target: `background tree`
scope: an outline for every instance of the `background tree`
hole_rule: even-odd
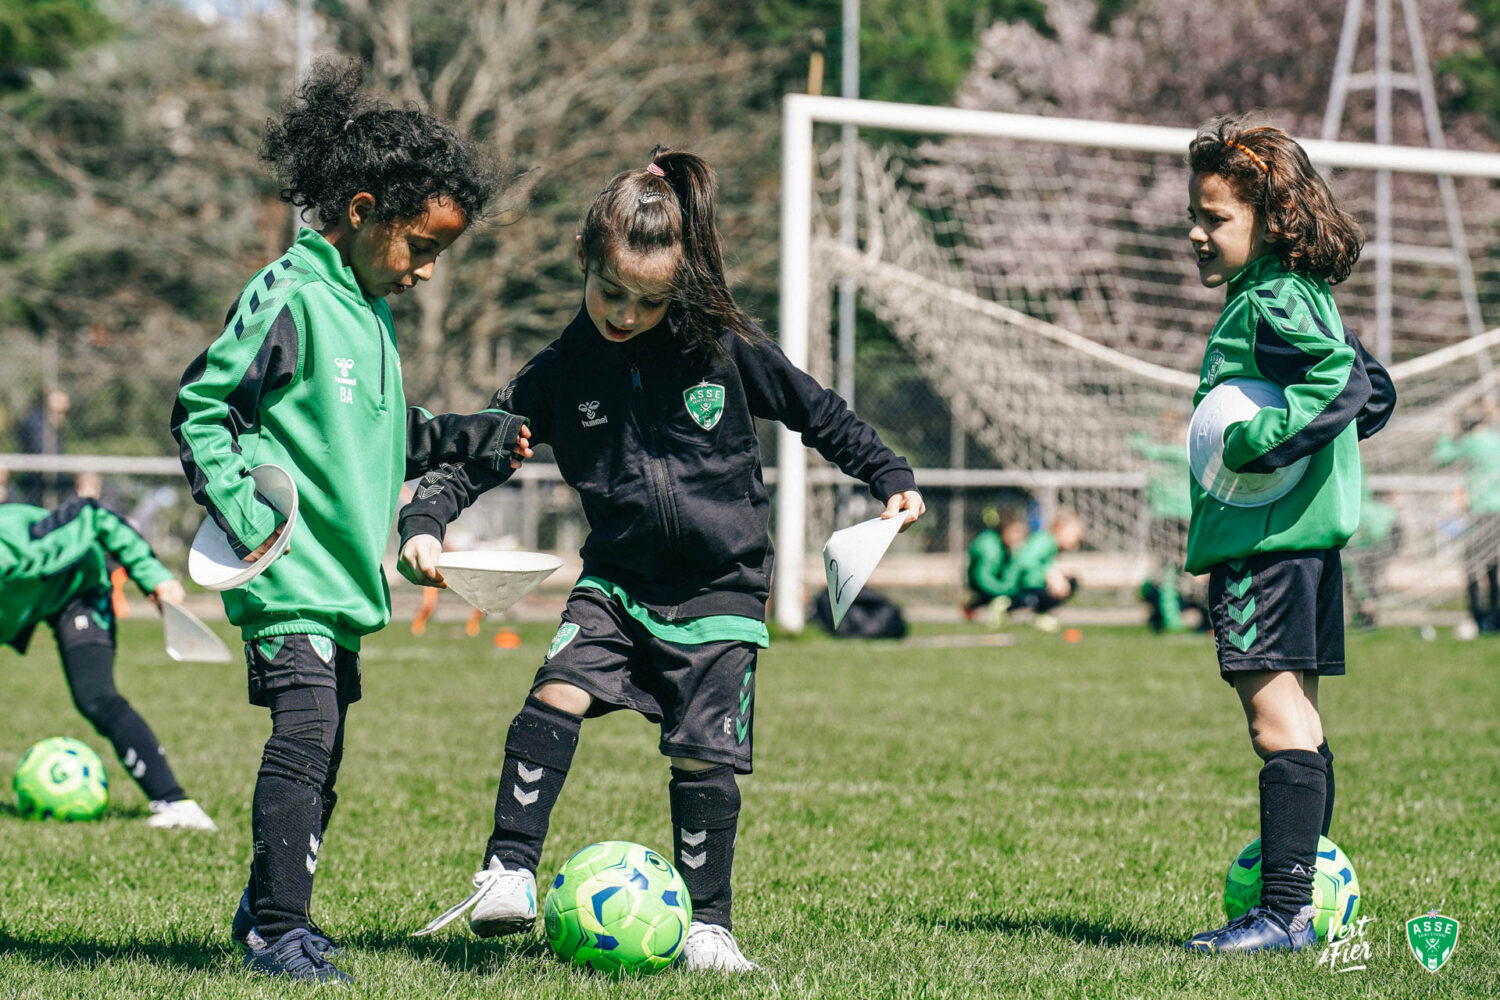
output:
[[[26,86],[32,69],[54,69],[65,65],[71,51],[101,41],[109,32],[111,25],[93,0],[0,0],[0,87],[10,88]]]

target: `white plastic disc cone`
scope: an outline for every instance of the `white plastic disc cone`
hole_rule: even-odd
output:
[[[166,651],[171,658],[178,661],[213,663],[226,663],[232,660],[230,650],[207,625],[180,605],[163,600],[162,605]]]
[[[1209,495],[1226,504],[1239,507],[1256,507],[1276,501],[1296,487],[1309,463],[1309,456],[1269,473],[1235,473],[1224,467],[1223,454],[1224,433],[1232,424],[1251,419],[1264,407],[1286,407],[1285,394],[1275,383],[1256,379],[1237,378],[1225,381],[1210,391],[1195,408],[1189,425],[1187,445],[1190,468],[1195,479]]]
[[[439,556],[439,569],[448,587],[484,614],[498,614],[508,609],[538,586],[562,565],[563,559],[551,554],[519,551],[475,551],[445,552]]]
[[[264,464],[249,470],[256,489],[285,519],[285,525],[278,539],[267,552],[253,563],[241,559],[233,550],[225,533],[211,517],[205,519],[194,538],[190,551],[188,565],[190,579],[209,590],[223,591],[243,586],[261,573],[286,550],[296,524],[298,503],[296,486],[289,474],[277,465]]]
[[[834,625],[837,629],[844,615],[866,583],[907,517],[903,512],[892,518],[874,518],[834,532],[824,546],[823,555]]]

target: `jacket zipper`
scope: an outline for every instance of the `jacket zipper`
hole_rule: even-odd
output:
[[[634,404],[630,407],[632,417],[647,443],[648,469],[655,501],[668,542],[675,544],[679,535],[675,507],[667,487],[669,479],[664,461],[658,455],[654,430],[649,421],[642,420],[636,412]],[[632,361],[630,369],[631,386],[633,399],[643,397],[643,386],[638,366]]]

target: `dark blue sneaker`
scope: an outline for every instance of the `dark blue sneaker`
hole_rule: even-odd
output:
[[[253,950],[264,948],[265,942],[258,932],[257,921],[250,907],[249,887],[242,894],[231,923],[231,934],[233,941]],[[310,922],[309,931],[313,946],[317,948],[325,955],[337,955],[341,950],[315,925]]]
[[[253,950],[264,949],[265,943],[258,932],[256,919],[250,907],[249,887],[242,894],[231,922],[231,934],[233,941]]]
[[[1313,926],[1314,909],[1311,905],[1303,907],[1293,919],[1288,923],[1267,908],[1257,906],[1220,928],[1195,935],[1184,944],[1187,950],[1216,953],[1242,953],[1269,950],[1300,950],[1313,944],[1317,938]]]
[[[284,976],[305,981],[351,983],[353,979],[330,964],[316,945],[313,934],[304,928],[294,928],[272,945],[258,949],[252,948],[245,958],[245,968],[269,976]]]

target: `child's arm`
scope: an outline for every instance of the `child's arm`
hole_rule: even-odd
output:
[[[237,443],[239,431],[258,424],[260,403],[267,395],[292,383],[301,368],[301,339],[291,305],[258,299],[256,289],[261,283],[253,280],[242,300],[230,314],[227,329],[186,369],[171,418],[171,430],[178,443],[182,464],[194,497],[225,532],[235,553],[244,558],[269,539],[282,519],[270,505],[256,499],[255,486]]]
[[[529,434],[524,429],[527,418],[498,409],[487,409],[474,414],[451,413],[435,416],[422,407],[408,407],[406,469],[404,479],[415,478],[430,469],[444,464],[473,462],[497,470],[519,468],[519,457],[527,457],[530,450],[527,441]]]
[[[1371,354],[1351,331],[1346,330],[1347,338],[1356,351],[1371,386],[1370,398],[1356,418],[1359,439],[1363,440],[1372,436],[1384,427],[1394,412],[1397,400],[1394,384],[1388,373],[1375,357]]]
[[[1294,295],[1281,300],[1280,317],[1267,313],[1259,302],[1253,303],[1256,311],[1255,360],[1262,374],[1285,388],[1286,407],[1265,407],[1252,419],[1232,424],[1224,436],[1224,465],[1232,472],[1267,473],[1288,465],[1329,445],[1359,414],[1371,397],[1371,383],[1354,347],[1343,340],[1320,332],[1306,303]]]
[[[116,558],[144,593],[152,594],[165,583],[174,580],[173,574],[154,557],[148,542],[114,512],[89,499],[75,498],[29,528],[30,544],[17,548],[0,548],[0,579],[39,579],[65,571],[101,547]]]
[[[509,461],[509,452],[502,453],[506,461],[443,463],[424,474],[411,499],[398,514],[398,529],[400,541],[398,569],[411,583],[429,586],[445,586],[436,565],[447,526],[482,493],[507,481],[519,463]],[[542,362],[554,355],[550,347],[530,363],[504,389],[495,394],[489,409],[517,420],[510,411],[520,409],[535,415],[530,428],[521,427],[516,438],[517,451],[529,458],[531,442],[542,443],[549,432],[549,412],[545,407],[545,380],[551,366]]]
[[[801,439],[848,475],[867,483],[874,498],[886,503],[888,513],[894,503],[920,517],[922,507],[911,466],[884,443],[872,426],[859,419],[838,394],[824,387],[789,361],[777,345],[768,342],[752,346],[735,339],[733,349],[753,415],[778,421],[801,434]]]

